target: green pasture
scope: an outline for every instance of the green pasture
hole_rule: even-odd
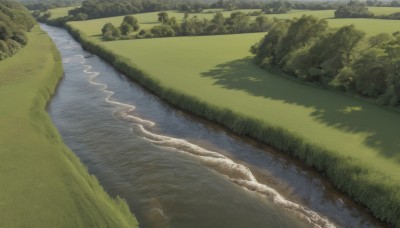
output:
[[[48,10],[51,12],[51,18],[49,19],[54,19],[66,16],[68,16],[68,11],[77,7],[66,7],[62,8],[57,8]]]
[[[37,27],[29,34],[29,44],[13,57],[0,62],[0,209],[0,227],[132,227],[137,226],[137,222],[130,212],[127,204],[119,199],[111,199],[103,190],[94,177],[89,175],[86,169],[75,155],[64,145],[57,131],[53,125],[45,109],[48,100],[62,74],[62,67],[59,55],[48,36]]]
[[[101,33],[101,29],[106,23],[110,22],[116,26],[119,26],[122,22],[124,16],[119,16],[115,17],[105,18],[83,21],[73,21],[68,23],[79,29],[83,31],[89,36],[94,36],[100,37]],[[133,14],[138,20],[140,25],[140,29],[144,29],[147,30],[152,28],[153,26],[162,24],[157,21],[159,12],[149,12],[151,13]],[[200,18],[212,19],[216,12],[222,10],[214,9],[210,9],[200,13],[189,14],[191,16],[197,16]],[[177,11],[167,11],[170,18],[175,16],[177,20],[180,21],[184,18],[184,14]],[[247,10],[237,10],[248,13],[248,12],[261,11],[258,9],[251,9]],[[233,11],[222,11],[225,17],[228,17]]]
[[[313,15],[320,18],[329,19],[333,19],[335,10],[293,10],[285,14],[272,14],[269,16],[285,19],[290,19],[296,17],[300,17],[305,14],[312,15]],[[396,12],[400,12],[400,7],[368,7],[369,11],[373,12],[375,16],[376,15],[384,15],[391,14]]]
[[[277,14],[265,15],[271,18],[287,19],[298,18],[304,15],[313,15],[319,18],[327,19],[331,27],[340,27],[346,25],[354,24],[359,29],[364,31],[369,35],[375,35],[383,32],[389,34],[400,30],[400,20],[364,19],[366,18],[354,19],[334,19],[334,10],[319,10],[315,11],[299,10],[294,10],[286,14]],[[105,23],[110,22],[117,26],[121,24],[124,16],[119,16],[117,17],[112,17],[85,21],[73,22],[68,22],[73,26],[85,32],[87,35],[100,38],[101,30]],[[139,21],[141,29],[147,30],[156,25],[160,24],[157,20],[157,12],[148,13],[136,14],[134,15]],[[400,13],[400,8],[388,7],[371,7],[368,9],[377,14],[387,14],[399,11]],[[189,15],[193,16],[195,15],[201,18],[205,18],[210,19],[214,16],[214,12],[218,11],[218,9],[210,9],[200,13]],[[179,20],[183,20],[184,14],[176,11],[168,11],[169,17],[175,17]],[[252,9],[248,10],[239,10],[247,13],[250,12],[259,11],[259,9]],[[224,16],[227,17],[234,11],[223,11]]]
[[[400,181],[400,141],[398,136],[400,131],[395,123],[400,123],[400,114],[387,110],[373,104],[337,93],[309,86],[261,69],[252,63],[249,51],[249,47],[263,37],[264,33],[192,37],[184,37],[103,42],[104,47],[118,54],[128,58],[140,68],[153,77],[160,80],[165,87],[177,89],[186,94],[194,96],[219,107],[226,108],[289,130],[319,145],[335,151],[340,154],[357,159],[387,175]],[[99,20],[83,22],[70,23],[83,31],[88,28],[88,24],[99,22]],[[101,24],[108,19],[102,19]],[[120,20],[115,18],[107,18],[114,20]]]
[[[299,18],[303,15],[312,15],[319,18],[327,19],[330,26],[338,28],[343,26],[348,25],[354,24],[357,28],[364,31],[369,35],[375,35],[381,33],[386,33],[390,34],[397,31],[400,31],[400,20],[390,20],[362,18],[342,18],[338,19],[334,18],[334,10],[318,10],[314,11],[306,10],[294,10],[286,14],[272,14],[267,16],[271,17],[275,17],[281,19],[286,19]],[[396,12],[400,12],[400,8],[392,7],[370,7],[368,9],[376,15],[389,14]]]

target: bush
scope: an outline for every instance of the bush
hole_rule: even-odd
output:
[[[150,30],[154,37],[170,37],[175,36],[175,31],[173,30],[171,26],[167,25],[162,25],[158,26],[155,26]]]

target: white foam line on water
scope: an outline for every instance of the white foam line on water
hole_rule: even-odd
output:
[[[156,124],[151,121],[145,120],[128,113],[134,110],[135,106],[112,100],[111,99],[115,92],[106,89],[109,87],[105,84],[93,81],[99,76],[99,72],[91,72],[92,66],[88,65],[84,65],[84,72],[89,75],[89,83],[98,86],[100,90],[108,94],[104,101],[119,106],[113,114],[119,119],[136,124],[146,140],[158,146],[171,148],[194,157],[199,160],[208,167],[223,175],[227,176],[233,183],[237,184],[247,190],[256,192],[267,198],[272,200],[276,204],[287,210],[292,212],[315,227],[336,227],[328,219],[309,209],[286,199],[275,190],[267,185],[258,182],[249,168],[241,164],[237,163],[225,156],[217,152],[211,151],[189,142],[183,139],[179,139],[162,135],[154,134],[144,128],[147,127],[152,127]],[[85,61],[84,56],[79,55],[83,60],[83,64]]]
[[[144,128],[142,125],[138,124],[138,127],[143,134],[145,139],[159,146],[176,149],[176,150],[187,154],[193,156],[209,167],[221,174],[225,175],[233,182],[241,186],[250,191],[256,192],[273,201],[276,204],[287,210],[292,212],[298,216],[311,224],[315,227],[335,227],[335,225],[326,218],[321,216],[317,213],[305,207],[290,201],[286,199],[275,190],[267,185],[258,182],[248,167],[237,163],[225,156],[216,152],[207,150],[191,143],[185,140],[165,136],[152,133]]]
[[[94,72],[90,71],[93,67],[89,65],[84,65],[85,70],[84,68],[83,72],[89,75],[89,82],[90,84],[98,86],[100,90],[107,94],[105,101],[109,103],[113,104],[119,107],[113,114],[116,117],[123,120],[134,123],[138,123],[148,127],[151,127],[155,126],[155,123],[151,121],[142,119],[133,115],[129,113],[135,110],[135,106],[120,102],[111,99],[111,97],[115,94],[113,91],[107,90],[108,86],[105,84],[94,81],[94,79],[98,77],[101,74],[98,72]],[[83,56],[80,57],[84,58]]]

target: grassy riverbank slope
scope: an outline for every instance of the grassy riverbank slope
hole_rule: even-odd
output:
[[[94,177],[89,175],[86,169],[79,160],[63,143],[58,133],[45,110],[46,104],[49,99],[62,75],[62,66],[58,52],[48,36],[36,26],[29,34],[29,44],[13,57],[0,62],[0,209],[0,227],[136,227],[137,223],[125,202],[119,199],[111,199],[103,190]]]
[[[252,63],[248,48],[262,37],[263,33],[214,36],[188,37],[102,42],[94,31],[100,31],[102,25],[107,21],[116,20],[116,17],[82,22],[69,22],[71,32],[82,42],[85,47],[108,60],[119,69],[167,101],[182,108],[224,125],[240,135],[246,135],[271,145],[294,156],[327,175],[337,188],[345,192],[370,209],[373,214],[381,219],[400,226],[400,191],[400,131],[395,123],[400,123],[399,113],[385,109],[377,105],[338,93],[318,88],[300,83],[283,74],[263,70]],[[141,22],[141,17],[148,17],[148,13],[136,16]]]

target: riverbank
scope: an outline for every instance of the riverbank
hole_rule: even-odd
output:
[[[13,57],[0,62],[0,129],[0,149],[0,227],[137,227],[137,221],[132,215],[126,203],[119,198],[111,199],[98,183],[95,177],[90,175],[85,167],[73,153],[63,143],[61,138],[52,123],[45,109],[48,102],[63,74],[61,60],[57,50],[48,36],[37,26],[28,34],[29,44]]]
[[[395,160],[390,162],[385,162],[386,157],[367,151],[375,151],[372,147],[365,152],[358,150],[363,147],[368,148],[365,144],[359,148],[355,145],[344,143],[336,140],[354,135],[353,139],[360,140],[361,136],[354,129],[346,133],[340,134],[341,129],[333,123],[326,124],[332,127],[316,128],[311,131],[303,123],[303,127],[297,126],[300,130],[296,131],[283,121],[279,121],[280,117],[288,117],[286,112],[279,115],[279,110],[275,109],[278,115],[268,115],[268,109],[260,115],[243,112],[239,110],[241,106],[231,106],[227,100],[220,105],[215,104],[219,99],[209,100],[190,95],[190,91],[183,89],[179,90],[179,84],[175,83],[176,87],[171,86],[172,81],[168,86],[168,80],[145,72],[129,59],[114,52],[100,43],[95,37],[91,38],[77,29],[67,25],[69,30],[81,43],[86,49],[97,54],[108,61],[115,67],[169,103],[222,125],[239,135],[249,136],[257,140],[268,144],[297,158],[326,175],[338,189],[350,195],[353,199],[369,208],[374,215],[382,220],[395,225],[400,225],[400,221],[398,217],[399,211],[400,196],[397,190],[399,179],[395,172],[399,167]],[[321,92],[328,97],[343,96],[338,94]],[[300,129],[309,130],[309,135],[301,134]],[[353,112],[350,106],[350,110],[343,110],[344,114]],[[290,89],[295,89],[297,84],[290,84]],[[326,144],[323,140],[331,140],[332,144]],[[316,118],[324,113],[314,113]],[[314,134],[319,134],[319,138],[313,139]],[[268,76],[277,80],[282,80],[272,76]],[[370,159],[373,154],[377,159]],[[310,120],[309,124],[316,124]],[[341,146],[345,150],[339,150]],[[289,116],[294,114],[290,111]],[[277,119],[278,121],[267,121]],[[353,150],[353,154],[348,152]]]

